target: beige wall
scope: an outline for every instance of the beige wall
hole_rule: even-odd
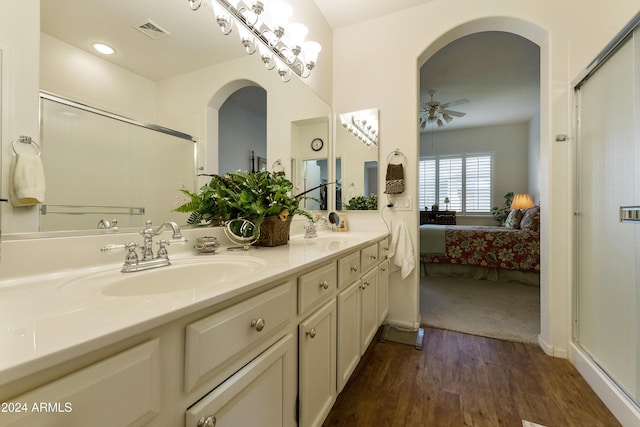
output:
[[[39,103],[39,71],[38,67],[39,45],[39,0],[26,0],[20,2],[0,1],[0,50],[2,50],[2,77],[1,86],[2,98],[0,127],[2,138],[0,157],[2,161],[2,195],[8,195],[8,171],[11,158],[11,144],[20,134],[37,138],[39,134],[38,107]],[[0,203],[2,211],[2,229],[31,230],[37,225],[37,217],[30,213],[37,208],[25,208],[15,209],[8,203]],[[5,215],[16,210],[16,215]]]
[[[416,123],[419,99],[419,67],[438,49],[457,38],[473,32],[488,30],[510,31],[528,38],[541,46],[540,197],[543,216],[541,294],[541,344],[548,353],[566,357],[570,338],[572,261],[571,246],[572,142],[554,142],[554,134],[572,134],[571,81],[635,14],[638,8],[636,0],[616,1],[616,7],[605,8],[597,1],[505,0],[459,0],[453,8],[450,1],[436,0],[388,16],[336,30],[334,34],[334,111],[347,111],[376,107],[380,109],[380,140],[381,158],[395,148],[400,148],[414,163],[417,159],[419,138]],[[402,282],[396,273],[391,278],[391,297],[390,318],[400,324],[416,325],[419,321],[418,302],[418,270]],[[403,221],[408,224],[414,244],[417,249],[417,208],[409,212],[394,212],[391,221]],[[417,177],[415,168],[407,168],[407,193],[415,197]]]

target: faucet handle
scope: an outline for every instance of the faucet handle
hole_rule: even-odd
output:
[[[163,239],[158,242],[159,246],[159,248],[157,252],[156,253],[156,257],[159,258],[163,258],[168,259],[168,252],[166,248],[166,247],[169,243],[169,241]]]
[[[138,262],[138,256],[136,252],[136,248],[138,247],[138,244],[137,244],[133,242],[123,245],[127,248],[128,252],[125,258],[125,264],[137,264]]]

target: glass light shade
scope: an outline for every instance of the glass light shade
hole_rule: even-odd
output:
[[[273,30],[278,27],[285,28],[287,25],[289,20],[292,15],[293,11],[292,7],[286,2],[282,0],[271,0],[265,7],[265,11],[268,15],[268,22]]]
[[[526,209],[530,208],[534,206],[531,196],[528,194],[516,194],[513,199],[511,206],[511,209]]]
[[[246,52],[249,54],[253,54],[256,49],[256,43],[254,35],[244,27],[239,25],[238,28],[238,32],[241,42],[245,48]]]
[[[320,44],[314,41],[306,41],[303,46],[303,50],[305,57],[305,61],[308,63],[312,62],[316,64],[319,53],[322,49]]]
[[[297,46],[302,47],[304,43],[305,38],[308,33],[308,29],[305,25],[298,23],[293,23],[288,25],[286,32],[291,46]]]
[[[218,3],[214,1],[212,4],[213,5],[213,9],[214,15],[217,19],[222,18],[228,21],[230,20],[230,16],[229,12]]]

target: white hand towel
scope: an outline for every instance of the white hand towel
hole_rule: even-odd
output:
[[[388,255],[393,261],[394,265],[400,268],[402,279],[405,279],[415,267],[415,257],[411,238],[406,225],[403,221],[399,221],[394,228],[392,235],[392,240],[390,246]]]
[[[44,202],[45,192],[45,183],[44,170],[41,159],[37,154],[18,154],[11,160],[10,169],[10,197],[12,204],[16,207],[37,205]]]

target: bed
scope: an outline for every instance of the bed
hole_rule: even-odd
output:
[[[436,270],[443,270],[438,265],[465,266],[478,267],[485,270],[493,270],[494,272],[509,271],[531,273],[537,274],[540,270],[540,232],[539,228],[540,214],[539,207],[533,207],[525,211],[521,218],[507,222],[507,226],[476,226],[454,225],[438,225],[426,224],[420,226],[420,261],[425,274],[431,269]]]

